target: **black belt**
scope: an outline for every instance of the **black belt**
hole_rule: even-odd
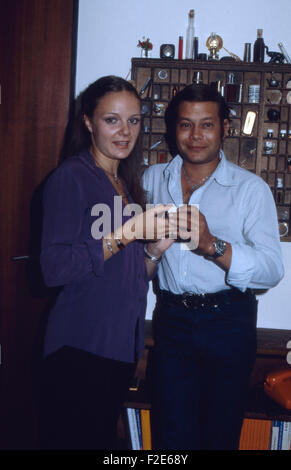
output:
[[[244,293],[237,289],[229,289],[227,290],[223,290],[215,293],[201,294],[196,294],[184,293],[180,295],[171,293],[171,292],[163,290],[159,291],[158,295],[158,299],[162,302],[166,302],[178,305],[183,305],[187,308],[198,308],[203,307],[218,306],[224,304],[228,304],[232,302],[241,300],[247,296],[252,295],[251,289],[247,289]]]

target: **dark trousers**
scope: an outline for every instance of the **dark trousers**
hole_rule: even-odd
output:
[[[155,447],[159,449],[217,449],[238,449],[240,433],[246,402],[250,376],[256,356],[256,330],[257,302],[254,294],[249,291],[234,300],[226,300],[218,306],[187,308],[182,304],[178,305],[164,299],[158,301],[153,321],[155,343],[154,358],[153,418],[155,431]]]
[[[46,358],[43,362],[39,377],[38,401],[39,427],[39,434],[38,445],[39,449],[61,449],[66,450],[79,449],[116,449],[117,445],[116,432],[118,418],[121,411],[130,380],[134,372],[135,366],[133,365],[100,357],[74,348],[64,347]]]

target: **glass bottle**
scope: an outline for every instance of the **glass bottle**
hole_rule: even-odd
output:
[[[197,60],[198,58],[198,45],[199,41],[198,37],[194,37],[193,42],[193,60]]]
[[[285,129],[281,129],[280,132],[280,137],[281,139],[285,139],[287,136],[287,130]]]
[[[291,63],[291,59],[286,50],[282,42],[278,43],[278,45],[286,61],[286,62],[290,64]]]
[[[277,186],[276,184],[277,192],[277,203],[282,203],[283,199],[283,179],[280,177],[278,177],[277,180]]]
[[[179,36],[178,51],[178,59],[181,60],[183,59],[183,36]]]
[[[235,84],[235,78],[234,73],[230,72],[228,75],[228,81],[225,86],[225,98],[227,102],[237,102],[238,86],[239,85]]]
[[[172,97],[175,97],[178,92],[178,90],[176,86],[174,86],[172,92]]]
[[[258,29],[257,32],[257,38],[254,44],[253,59],[254,63],[255,62],[263,63],[264,61],[265,46],[263,36],[262,38],[263,33],[263,29]]]
[[[188,19],[188,25],[186,33],[186,49],[185,58],[188,59],[193,59],[193,50],[194,30],[194,9],[189,10]]]

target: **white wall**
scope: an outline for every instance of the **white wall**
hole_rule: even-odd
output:
[[[285,271],[285,275],[282,281],[274,288],[262,295],[258,296],[259,302],[258,326],[268,328],[291,329],[291,304],[290,300],[291,284],[291,242],[282,242],[281,245],[283,255]],[[290,338],[291,340],[291,333]]]
[[[161,43],[174,43],[177,51],[178,36],[184,36],[184,44],[188,13],[192,7],[195,11],[195,35],[199,37],[199,52],[208,52],[205,43],[211,32],[215,32],[221,36],[227,49],[243,58],[244,43],[249,42],[253,43],[256,38],[257,28],[263,28],[263,34],[265,42],[269,49],[279,51],[277,44],[282,41],[291,57],[291,37],[290,33],[291,11],[291,0],[236,0],[220,2],[213,0],[201,1],[185,0],[80,0],[76,91],[78,93],[91,82],[101,76],[109,74],[116,74],[126,78],[131,66],[131,57],[140,57],[140,50],[137,46],[138,40],[144,36],[149,37],[154,47],[152,53],[152,58],[158,58]],[[221,51],[220,56],[227,55],[226,51]]]
[[[213,0],[194,2],[194,0],[147,0],[143,2],[139,0],[79,0],[79,22],[77,60],[76,95],[90,83],[103,75],[114,74],[126,78],[130,72],[131,58],[140,56],[140,50],[137,46],[138,40],[148,36],[153,44],[152,58],[158,58],[161,43],[173,43],[178,50],[178,36],[184,36],[184,46],[188,12],[193,7],[195,11],[195,35],[199,37],[199,52],[208,52],[204,43],[212,31],[222,36],[225,48],[243,58],[244,43],[255,41],[257,28],[262,28],[265,43],[271,51],[279,51],[278,42],[282,42],[291,57],[291,37],[290,33],[291,11],[291,0],[236,0],[221,2]],[[291,310],[289,298],[291,282],[291,243],[281,243],[286,273],[283,281],[275,288],[260,296],[258,327],[291,329]],[[150,292],[147,317],[150,318],[155,299]],[[220,57],[228,54],[224,51],[220,51]]]

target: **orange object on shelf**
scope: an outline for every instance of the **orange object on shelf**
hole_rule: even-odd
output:
[[[264,390],[267,395],[286,409],[289,410],[291,409],[291,367],[286,369],[282,369],[269,373],[266,378],[264,384]]]

